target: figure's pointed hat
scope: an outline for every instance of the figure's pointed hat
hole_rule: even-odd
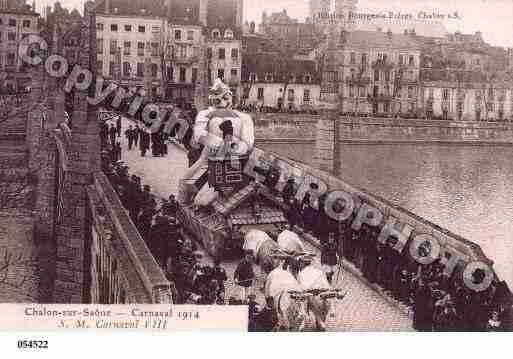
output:
[[[214,83],[212,87],[209,90],[209,98],[213,99],[214,98],[221,98],[226,96],[227,95],[232,96],[232,94],[230,88],[219,78],[217,78]]]

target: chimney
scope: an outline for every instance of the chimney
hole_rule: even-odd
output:
[[[166,16],[169,20],[170,19],[172,14],[171,11],[172,4],[172,0],[166,0],[165,5],[167,10],[166,11]]]
[[[110,0],[105,0],[105,13],[108,14],[110,13]]]
[[[207,18],[208,0],[200,0],[199,11],[199,20],[202,25],[206,26],[207,24]]]
[[[254,21],[253,20],[250,24],[250,34],[255,34],[255,31],[256,25]]]

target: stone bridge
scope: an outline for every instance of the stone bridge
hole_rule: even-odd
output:
[[[71,303],[168,303],[172,301],[171,286],[142,239],[112,187],[100,169],[100,147],[98,109],[86,101],[87,93],[77,91],[74,95],[74,104],[69,123],[65,121],[64,110],[65,95],[60,81],[48,77],[40,67],[31,69],[32,82],[30,100],[19,107],[17,114],[3,124],[0,137],[1,187],[8,193],[10,187],[23,188],[22,195],[0,211],[0,246],[13,265],[6,273],[7,282],[2,282],[3,275],[0,271],[0,296],[14,288],[22,293],[18,296],[0,297],[0,301],[25,301]],[[367,131],[374,136],[370,126],[385,128],[394,136],[404,130],[393,127],[399,122],[373,122],[369,120],[340,119],[335,112],[327,111],[317,118],[290,122],[290,126],[300,127],[306,123],[312,128],[307,132],[300,130],[302,137],[316,142],[316,169],[276,156],[280,165],[295,169],[310,178],[323,181],[327,189],[344,191],[361,204],[379,210],[386,220],[379,225],[393,231],[429,235],[437,239],[442,246],[459,251],[468,259],[479,259],[491,264],[477,246],[379,197],[343,182],[330,174],[335,172],[336,142],[342,138]],[[94,42],[96,30],[94,15],[86,11],[82,35],[86,40],[78,62],[83,68],[96,69]],[[503,131],[505,135],[497,136],[499,142],[513,142],[510,128],[485,124],[493,131]],[[473,127],[446,125],[452,128],[468,128],[472,131],[481,131],[484,124]],[[423,126],[433,128],[427,132],[446,133],[430,124],[418,122]],[[17,254],[23,252],[30,255],[26,258]],[[23,282],[9,279],[24,277]],[[393,227],[395,223],[402,223],[400,228]],[[63,50],[58,44],[53,48]]]
[[[109,303],[172,303],[170,284],[151,254],[121,204],[114,190],[100,170],[100,148],[98,110],[86,102],[87,92],[73,93],[73,108],[68,122],[64,112],[65,102],[64,83],[46,74],[42,66],[30,68],[31,92],[20,96],[2,96],[3,105],[0,121],[0,302]],[[85,39],[79,62],[83,69],[96,69],[95,45],[95,16],[86,10],[81,35]],[[65,54],[58,35],[50,47],[55,54]]]

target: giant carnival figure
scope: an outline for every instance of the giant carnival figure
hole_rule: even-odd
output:
[[[232,93],[228,86],[218,78],[209,92],[209,101],[211,105],[208,109],[199,112],[195,120],[191,145],[196,148],[203,148],[199,159],[189,168],[180,184],[180,196],[179,201],[184,204],[194,203],[200,205],[207,205],[220,195],[226,195],[235,188],[228,186],[219,190],[205,185],[209,179],[208,167],[210,162],[231,160],[238,161],[248,157],[253,148],[254,142],[254,126],[252,118],[248,115],[232,109]],[[201,190],[203,195],[198,196]]]

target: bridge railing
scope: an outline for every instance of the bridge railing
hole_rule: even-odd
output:
[[[172,303],[171,286],[140,235],[106,176],[101,172],[96,172],[94,176],[94,183],[88,189],[88,194],[91,210],[93,235],[91,273],[92,277],[91,292],[92,301],[98,301],[108,303]]]

